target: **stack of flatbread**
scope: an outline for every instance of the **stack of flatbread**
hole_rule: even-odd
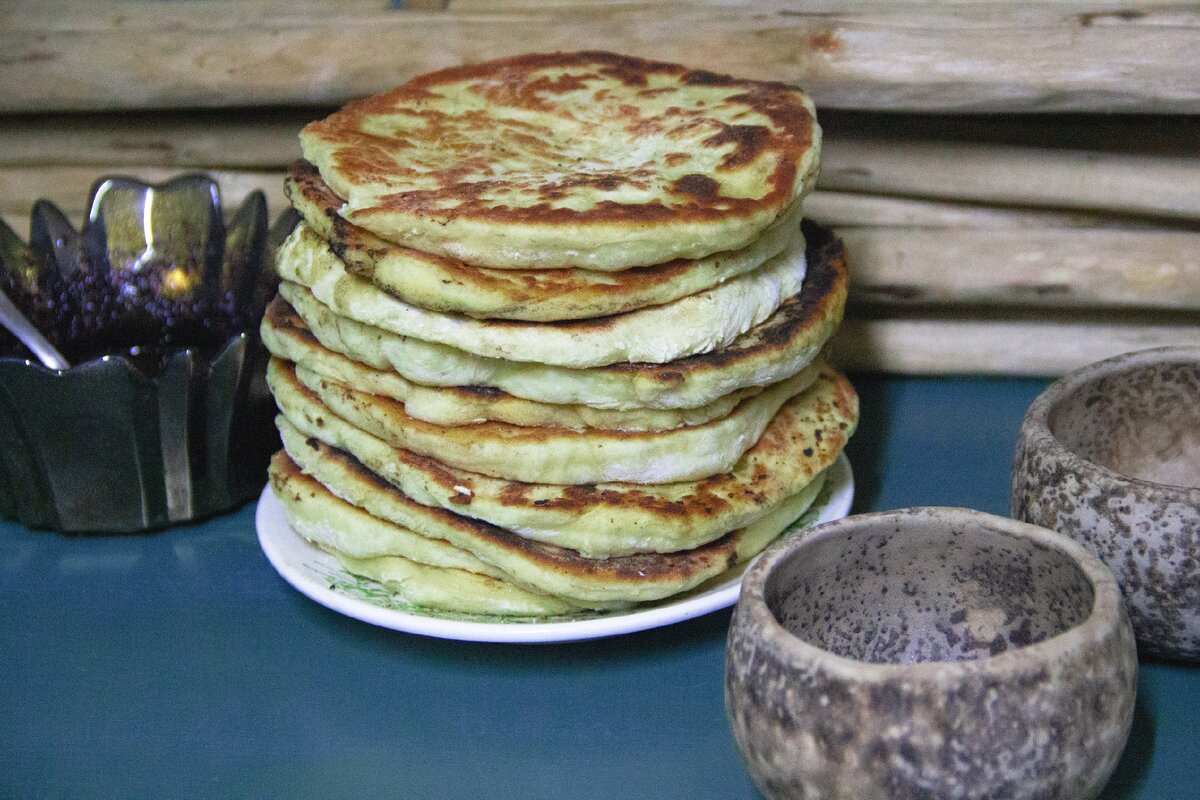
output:
[[[623,608],[674,596],[722,574],[759,552],[810,506],[857,420],[857,399],[849,383],[821,361],[823,347],[841,319],[847,275],[840,245],[830,234],[801,224],[801,201],[815,179],[821,138],[810,101],[800,90],[603,53],[530,55],[437,72],[344,108],[301,132],[305,160],[294,165],[286,189],[303,220],[279,251],[280,291],[261,325],[284,448],[274,459],[270,480],[295,529],[358,575],[378,580],[403,604],[428,612],[531,619]]]

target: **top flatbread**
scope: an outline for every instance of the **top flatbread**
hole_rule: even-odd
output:
[[[352,103],[324,120],[310,124],[301,133],[302,152],[345,203],[340,215],[387,240],[481,266],[501,268],[579,268],[614,271],[743,248],[812,186],[818,165],[820,133],[811,101],[802,91],[784,84],[742,80],[674,65],[597,52],[530,55],[444,70],[418,77],[391,91]]]

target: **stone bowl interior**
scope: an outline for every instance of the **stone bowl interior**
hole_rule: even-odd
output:
[[[855,661],[894,664],[967,661],[989,657],[1049,639],[1082,624],[1091,614],[1095,599],[1092,582],[1068,554],[1029,539],[1004,536],[986,528],[965,526],[952,533],[928,521],[901,530],[870,528],[818,539],[778,563],[764,584],[764,599],[775,620],[791,635],[815,647]]]
[[[1200,361],[1181,358],[1131,365],[1126,370],[1098,374],[1072,388],[1048,411],[1047,424],[1050,432],[1066,450],[1121,475],[1143,481],[1189,488],[1200,487]]]

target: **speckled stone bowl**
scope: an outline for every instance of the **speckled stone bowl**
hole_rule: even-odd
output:
[[[967,509],[909,509],[846,518],[791,536],[769,549],[746,575],[729,634],[725,670],[725,702],[734,737],[756,786],[769,798],[938,799],[1095,798],[1114,769],[1130,730],[1136,687],[1136,648],[1118,588],[1110,570],[1081,546],[1049,530]]]
[[[1044,392],[1029,408],[1021,430],[1013,471],[1012,516],[1059,531],[1083,543],[1111,567],[1124,591],[1141,653],[1145,656],[1200,661],[1200,347],[1143,350],[1101,361],[1065,376]]]

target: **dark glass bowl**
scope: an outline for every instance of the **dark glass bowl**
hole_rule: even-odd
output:
[[[101,178],[93,187],[85,221],[78,232],[55,205],[40,200],[33,210],[28,245],[0,222],[0,281],[14,302],[75,366],[65,370],[46,369],[12,338],[0,339],[0,514],[33,527],[72,532],[131,532],[157,528],[225,511],[255,496],[264,484],[269,456],[279,446],[272,422],[273,406],[263,378],[266,356],[257,334],[257,323],[276,286],[272,249],[296,222],[290,213],[269,228],[263,194],[253,192],[225,224],[217,184],[204,175],[185,175],[158,186],[120,177]]]

